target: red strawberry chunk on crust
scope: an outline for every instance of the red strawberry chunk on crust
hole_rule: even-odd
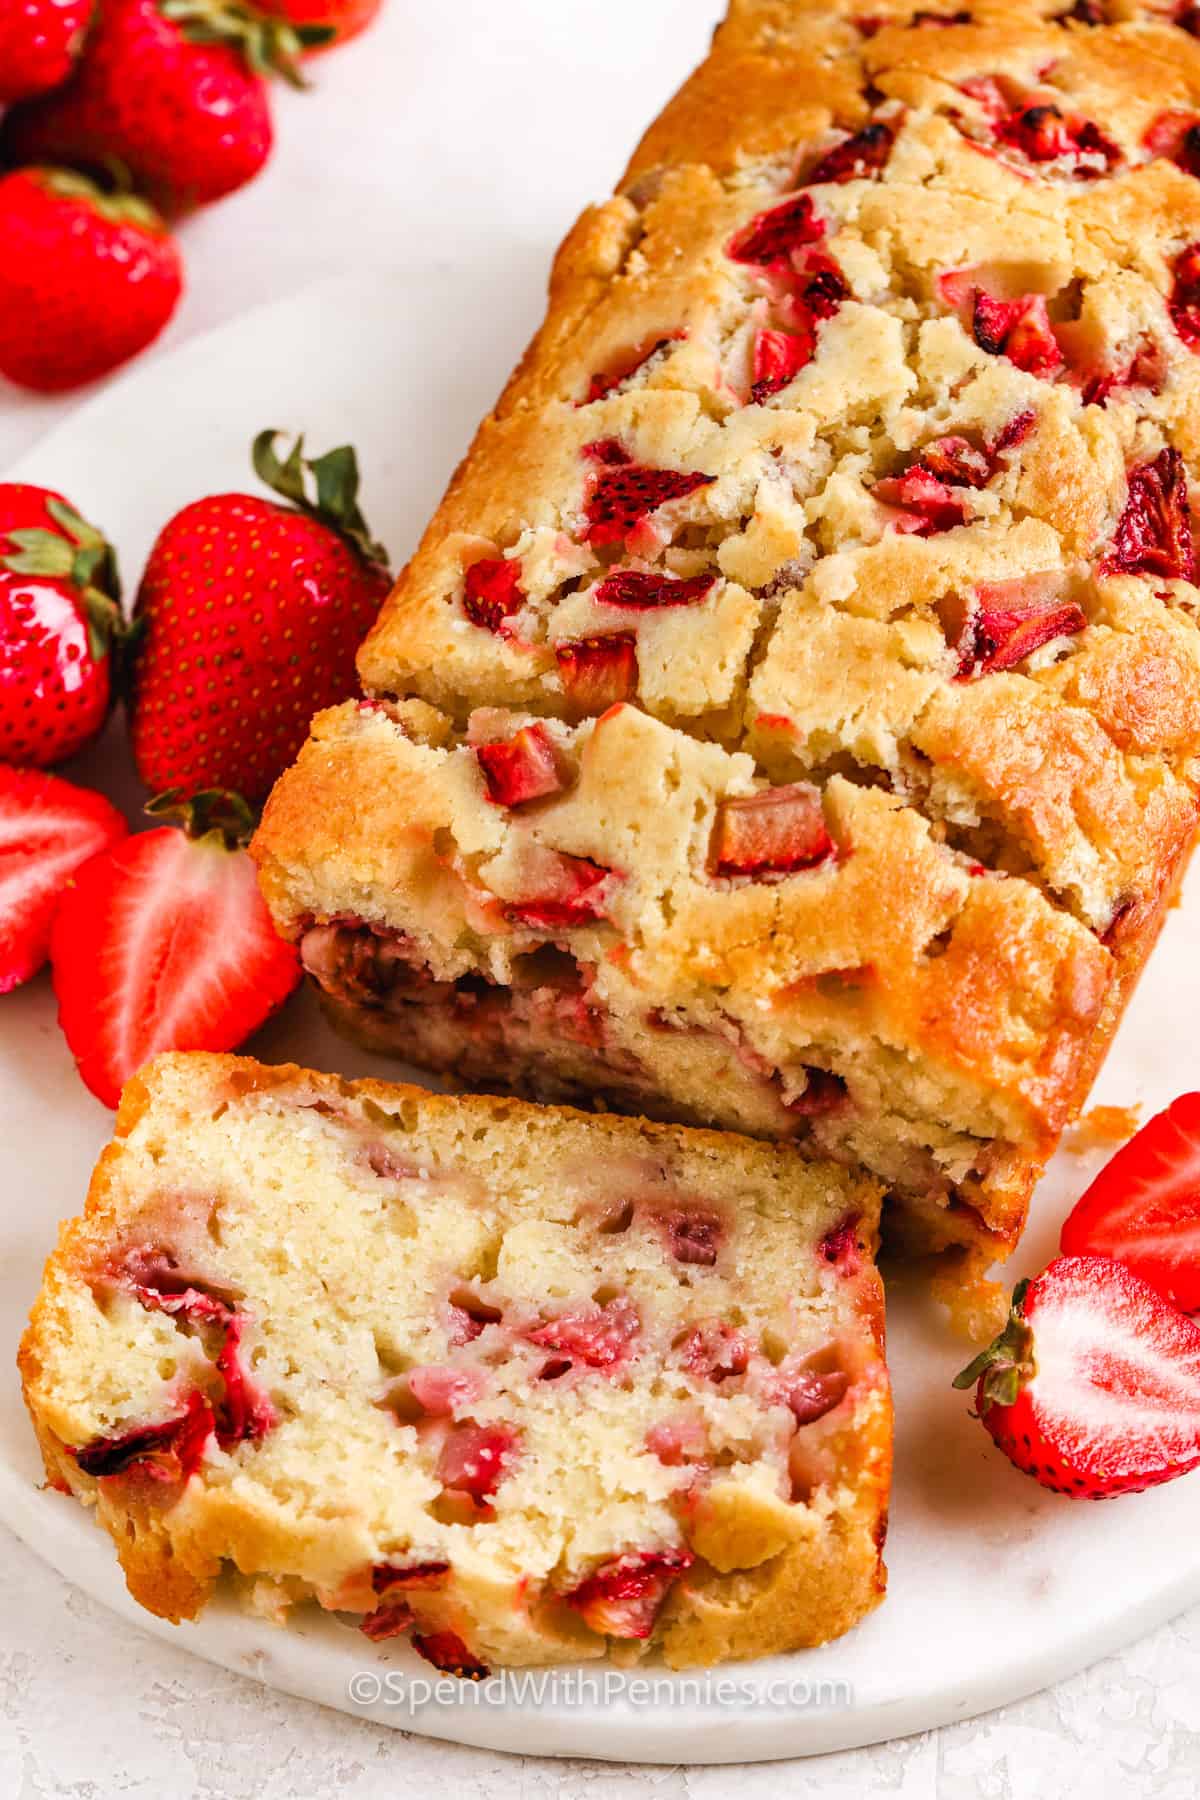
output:
[[[807,783],[796,783],[724,800],[719,804],[710,859],[710,870],[717,875],[748,875],[791,872],[813,867],[836,854],[826,827],[818,791]]]
[[[826,183],[842,183],[855,179],[874,176],[882,171],[890,156],[895,136],[894,130],[884,122],[873,122],[824,153],[805,178],[804,186]]]
[[[696,604],[705,599],[716,583],[716,575],[701,575],[685,579],[649,571],[619,570],[611,571],[594,589],[592,599],[598,603],[633,610],[650,610],[665,606]]]
[[[1187,173],[1200,178],[1200,120],[1194,112],[1168,111],[1158,115],[1144,134],[1143,144],[1155,156],[1166,156]]]
[[[561,642],[555,646],[556,660],[565,695],[572,714],[581,717],[598,715],[636,695],[639,674],[635,634],[631,633],[613,633]]]
[[[735,262],[759,266],[765,266],[787,259],[794,251],[818,242],[826,235],[826,223],[816,212],[810,194],[800,193],[757,215],[730,240],[725,254]]]
[[[441,1671],[472,1680],[486,1680],[490,1673],[490,1669],[471,1652],[460,1636],[448,1629],[429,1634],[421,1635],[414,1634],[411,1641],[416,1652]]]
[[[617,1296],[600,1309],[564,1313],[525,1333],[528,1342],[539,1347],[553,1350],[572,1361],[592,1369],[612,1371],[629,1359],[634,1341],[640,1332],[641,1321],[634,1303],[626,1297]]]
[[[1011,112],[996,123],[995,130],[999,141],[1017,150],[1031,162],[1040,163],[1070,160],[1073,165],[1071,173],[1078,179],[1093,179],[1107,172],[1122,160],[1119,148],[1090,120],[1066,116],[1054,104],[1034,104]]]
[[[985,486],[994,472],[991,460],[985,452],[973,446],[966,438],[959,436],[946,436],[925,446],[920,453],[917,465],[946,484],[978,488]]]
[[[1018,367],[1031,374],[1046,377],[1062,367],[1062,355],[1049,320],[1045,297],[1030,294],[1011,300],[1001,300],[978,288],[973,299],[972,330],[977,344],[989,354],[1006,356]]]
[[[1193,571],[1193,546],[1185,466],[1179,450],[1165,447],[1154,459],[1135,466],[1128,475],[1126,503],[1100,570],[1105,574],[1128,573],[1191,580]]]
[[[1076,603],[1063,598],[1060,576],[1052,573],[1045,576],[1019,577],[1009,581],[979,585],[954,643],[959,655],[958,680],[1012,668],[1055,637],[1076,635],[1086,627],[1087,617]]]
[[[648,1639],[671,1586],[695,1561],[691,1552],[682,1549],[633,1553],[601,1564],[594,1573],[563,1595],[563,1599],[582,1616],[586,1624],[596,1633],[627,1640]]]
[[[540,723],[520,728],[510,740],[477,745],[474,750],[484,778],[488,799],[495,804],[514,807],[560,792],[566,785],[560,772],[556,747],[546,727]]]
[[[1168,305],[1173,322],[1182,341],[1192,350],[1200,349],[1200,241],[1187,246],[1176,258],[1173,267],[1173,285]]]
[[[186,1481],[198,1467],[214,1428],[214,1414],[206,1396],[195,1390],[188,1396],[183,1412],[161,1423],[140,1427],[119,1436],[95,1439],[73,1453],[80,1469],[98,1480],[136,1470],[160,1481]]]
[[[586,527],[583,539],[594,547],[623,541],[645,517],[672,501],[682,498],[711,483],[714,478],[702,472],[656,468],[636,463],[615,439],[604,439],[583,446],[582,455],[600,471],[592,476],[584,504]]]
[[[933,535],[966,523],[967,513],[963,502],[946,483],[925,468],[915,465],[899,476],[887,478],[876,483],[872,494],[883,504],[901,509],[891,524],[899,532],[919,536]]]
[[[656,339],[646,346],[631,351],[615,360],[608,369],[593,374],[590,379],[585,404],[597,401],[620,388],[658,354],[668,349],[672,343],[686,336],[685,332],[680,331]]]
[[[495,634],[502,632],[506,620],[522,608],[526,598],[520,586],[521,566],[517,558],[493,558],[475,562],[467,569],[464,579],[463,610],[472,623]]]
[[[505,908],[505,916],[512,923],[544,930],[581,925],[605,918],[609,886],[615,873],[586,859],[544,849],[536,861],[537,888]]]
[[[435,1475],[445,1488],[465,1493],[478,1502],[487,1502],[501,1483],[511,1472],[519,1452],[519,1435],[512,1427],[501,1424],[481,1425],[468,1420],[454,1427],[443,1442]]]
[[[68,880],[95,854],[116,844],[128,834],[124,819],[104,797],[54,776],[0,764],[0,994],[11,990],[36,974],[49,954],[53,918]]]
[[[756,333],[753,350],[751,400],[760,403],[787,385],[811,361],[816,349],[816,334],[811,328],[792,332],[765,328]]]

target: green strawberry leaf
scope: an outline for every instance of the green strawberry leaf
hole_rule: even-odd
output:
[[[67,581],[76,589],[87,624],[89,651],[94,661],[100,662],[114,645],[130,638],[120,606],[120,581],[114,549],[96,528],[61,500],[49,498],[45,508],[60,530],[52,531],[42,527],[12,529],[6,536],[14,549],[0,559],[0,567],[16,573]]]
[[[296,27],[286,20],[262,13],[246,0],[159,0],[159,8],[164,17],[179,25],[182,36],[196,45],[222,44],[238,50],[252,74],[262,77],[277,75],[294,87],[302,89],[310,86],[299,62],[304,50],[328,43],[336,34],[332,27],[312,26]]]
[[[208,837],[219,838],[226,849],[232,851],[248,844],[257,823],[257,815],[242,795],[232,790],[218,789],[200,790],[188,796],[182,788],[172,788],[152,798],[145,806],[145,812],[153,818],[178,821],[190,839],[199,840]]]
[[[308,516],[322,522],[350,543],[366,561],[386,567],[388,563],[387,548],[371,537],[367,523],[358,503],[360,477],[356,453],[351,445],[338,446],[318,458],[306,459],[303,455],[303,434],[298,435],[285,459],[281,460],[275,449],[276,439],[283,435],[277,428],[260,432],[252,444],[252,461],[256,474],[269,487]],[[309,496],[309,477],[315,485],[315,499]]]

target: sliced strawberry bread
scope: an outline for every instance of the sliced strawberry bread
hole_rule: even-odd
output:
[[[887,1215],[919,1242],[979,1267],[1013,1245],[1035,1180],[1088,1085],[1158,928],[1196,832],[1200,770],[1200,606],[1189,487],[1200,475],[1200,52],[1196,8],[1167,1],[734,0],[708,60],[645,135],[617,195],[583,214],[556,258],[545,323],[489,416],[358,657],[373,716],[327,715],[270,808],[257,846],[270,905],[348,1029],[441,1068],[778,1136],[866,1165],[902,1201]]]
[[[892,1432],[880,1285],[873,1263],[879,1193],[838,1170],[752,1140],[485,1098],[456,1099],[216,1055],[163,1056],[130,1084],[82,1217],[65,1225],[20,1353],[24,1387],[51,1483],[97,1509],[139,1602],[171,1620],[196,1616],[224,1566],[236,1571],[252,1605],[277,1615],[304,1599],[344,1615],[374,1641],[406,1634],[429,1661],[457,1672],[657,1648],[676,1666],[783,1651],[843,1633],[880,1599]]]

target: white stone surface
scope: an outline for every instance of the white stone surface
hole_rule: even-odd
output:
[[[688,1770],[524,1761],[399,1734],[268,1691],[150,1639],[69,1587],[0,1528],[0,1796],[201,1800],[312,1800],[333,1794],[353,1800],[448,1789],[468,1800],[534,1800],[543,1794],[685,1796],[886,1795],[906,1800],[1003,1800],[1036,1792],[1064,1800],[1138,1795],[1191,1800],[1200,1785],[1200,1610],[1050,1692],[991,1716],[884,1747],[795,1763]],[[184,228],[191,291],[163,346],[346,266],[401,270],[430,260],[504,291],[494,356],[463,355],[473,384],[487,363],[493,388],[520,342],[512,320],[536,320],[549,248],[585,198],[605,193],[642,125],[701,53],[718,6],[708,0],[613,0],[599,9],[571,0],[392,1],[376,32],[320,67],[317,95],[280,97],[278,155],[259,183]],[[27,401],[0,387],[0,467],[14,458],[76,403]]]

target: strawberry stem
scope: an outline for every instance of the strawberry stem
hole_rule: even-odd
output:
[[[955,1389],[969,1389],[980,1383],[979,1402],[982,1413],[992,1405],[1011,1406],[1036,1371],[1033,1333],[1023,1314],[1023,1303],[1030,1283],[1026,1278],[1013,1291],[1009,1317],[1003,1332],[953,1379]]]
[[[275,450],[275,440],[283,435],[277,428],[261,431],[252,443],[252,462],[256,473],[265,484],[299,510],[329,527],[351,544],[366,561],[388,567],[387,548],[370,536],[369,528],[358,504],[360,478],[356,453],[351,445],[342,445],[314,459],[303,458],[304,434],[298,435],[285,459],[281,461]],[[309,477],[315,484],[315,499],[309,497]]]
[[[41,527],[12,529],[6,536],[15,549],[0,559],[0,566],[13,572],[66,581],[77,589],[87,625],[90,653],[94,661],[101,662],[115,641],[119,646],[128,633],[120,607],[120,583],[115,552],[100,532],[61,500],[49,498],[45,508],[60,530],[52,531]]]
[[[161,216],[150,203],[133,191],[128,171],[114,159],[105,159],[112,185],[106,189],[77,171],[59,167],[40,167],[32,172],[44,188],[62,198],[76,200],[86,204],[99,215],[116,224],[129,224],[150,232],[161,234],[167,229]]]
[[[310,86],[298,61],[305,50],[328,44],[336,34],[333,27],[317,25],[294,25],[286,20],[261,13],[243,0],[159,0],[159,9],[165,18],[177,24],[186,41],[199,45],[221,44],[239,51],[250,71],[259,77],[280,76],[293,87],[302,89]]]
[[[232,851],[243,847],[249,842],[257,822],[255,812],[241,795],[231,790],[205,789],[188,796],[181,788],[171,788],[146,803],[145,812],[156,819],[177,820],[189,838],[195,841],[208,837],[219,837],[226,849]]]

